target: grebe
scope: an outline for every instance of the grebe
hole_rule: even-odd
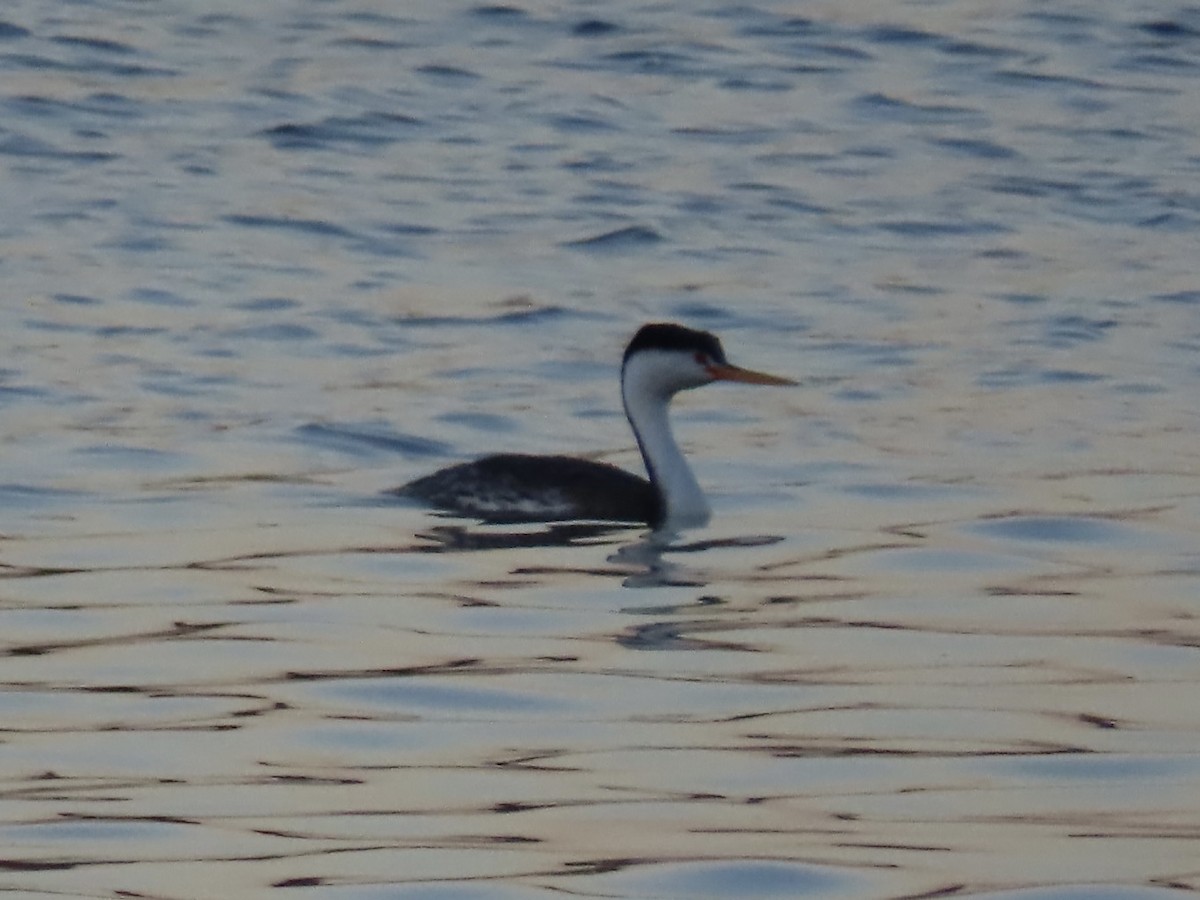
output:
[[[445,468],[394,490],[396,494],[417,498],[436,508],[493,522],[545,522],[581,519],[649,524],[652,528],[702,526],[711,517],[707,501],[670,429],[667,406],[677,392],[722,380],[764,385],[796,385],[794,381],[730,365],[717,336],[668,322],[642,326],[626,347],[620,375],[624,408],[642,454],[649,481],[609,464],[563,456],[500,454]]]

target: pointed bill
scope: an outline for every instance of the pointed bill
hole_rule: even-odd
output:
[[[793,380],[772,375],[727,364],[714,364],[707,366],[709,372],[715,380],[731,381],[750,384],[782,386],[793,386],[799,383]]]

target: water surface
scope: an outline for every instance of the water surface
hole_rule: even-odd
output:
[[[0,694],[0,889],[30,895],[192,897],[320,896],[343,900],[560,897],[975,897],[999,900],[1156,900],[1200,891],[1200,630],[1197,224],[1200,18],[1190,7],[952,3],[720,4],[684,9],[635,3],[150,5],[111,0],[89,4],[10,3],[0,14],[0,164],[7,202],[0,242],[6,301],[0,305],[0,630],[6,659]],[[622,346],[640,322],[661,318],[718,331],[733,361],[798,379],[796,390],[715,387],[680,398],[674,419],[716,511],[712,525],[655,550],[635,528],[479,526],[391,500],[382,491],[450,462],[497,450],[581,453],[637,469],[615,382]]]

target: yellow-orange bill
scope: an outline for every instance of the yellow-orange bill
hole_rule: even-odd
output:
[[[727,364],[711,364],[707,369],[716,380],[732,381],[751,384],[785,386],[795,386],[798,382],[788,379]]]

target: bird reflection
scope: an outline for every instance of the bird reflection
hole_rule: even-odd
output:
[[[462,552],[545,547],[543,548],[601,545],[613,542],[602,539],[615,532],[627,530],[616,526],[597,523],[552,523],[538,528],[504,529],[486,526],[473,527],[458,525],[435,526],[417,534],[417,538],[431,543],[414,548],[422,552]]]
[[[615,568],[520,567],[511,574],[573,573],[606,576],[623,575],[622,586],[629,588],[648,588],[677,586],[700,587],[708,583],[708,576],[701,570],[681,564],[667,558],[667,554],[694,553],[720,548],[766,546],[781,541],[783,537],[774,535],[743,536],[681,543],[677,531],[654,530],[643,533],[633,540],[621,544],[618,535],[628,535],[630,528],[604,523],[570,522],[548,524],[536,527],[508,528],[489,526],[444,525],[431,528],[417,534],[418,539],[427,542],[412,548],[419,552],[445,553],[516,549],[602,546],[619,545],[605,560]]]

